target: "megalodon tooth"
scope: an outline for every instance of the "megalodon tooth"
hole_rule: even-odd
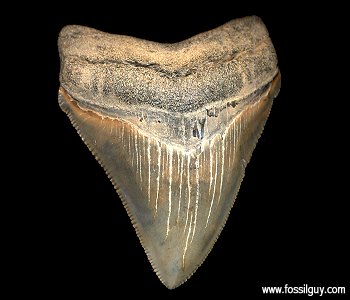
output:
[[[124,205],[143,247],[154,270],[164,285],[170,289],[175,288],[187,280],[203,262],[211,250],[226,222],[240,186],[247,165],[270,112],[274,97],[278,94],[280,86],[280,75],[275,51],[267,30],[260,18],[253,16],[233,20],[217,28],[177,43],[163,44],[131,37],[106,33],[83,26],[65,26],[60,33],[58,43],[61,62],[59,97],[59,104],[83,140],[107,173]]]

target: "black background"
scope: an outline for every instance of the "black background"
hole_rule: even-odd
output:
[[[54,296],[88,296],[122,298],[123,293],[173,297],[203,295],[213,292],[214,297],[260,296],[262,286],[297,285],[346,285],[349,281],[349,232],[347,144],[349,134],[346,115],[347,87],[342,71],[346,62],[343,49],[345,36],[339,32],[346,20],[341,15],[342,7],[319,4],[311,9],[296,3],[263,3],[217,2],[195,4],[163,1],[160,5],[129,3],[95,3],[72,7],[72,4],[54,3],[30,8],[23,28],[15,32],[24,36],[22,60],[28,65],[25,83],[17,90],[24,93],[26,101],[25,115],[30,117],[28,122],[21,122],[24,128],[34,126],[33,134],[25,133],[20,136],[26,148],[21,154],[28,164],[24,171],[29,186],[23,187],[27,196],[21,209],[26,217],[20,229],[24,240],[17,252],[15,274],[22,279],[15,289],[37,295]],[[172,291],[167,290],[160,282],[151,268],[124,209],[107,176],[78,136],[64,113],[60,111],[57,101],[59,62],[57,47],[58,32],[66,24],[81,24],[111,33],[128,35],[160,42],[176,42],[221,25],[230,19],[256,14],[262,18],[268,29],[278,55],[282,79],[281,91],[274,103],[270,117],[246,171],[246,175],[228,221],[217,243],[205,262],[186,283]],[[19,188],[13,194],[22,199]]]

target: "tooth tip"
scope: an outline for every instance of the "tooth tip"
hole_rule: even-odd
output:
[[[165,286],[169,289],[174,289],[181,285],[182,284],[192,275],[195,270],[192,270],[192,272],[184,271],[181,267],[179,268],[176,261],[169,261],[169,265],[167,266],[159,266],[159,268],[157,268],[157,272],[156,272],[160,280],[163,284]]]
[[[165,287],[171,290],[176,288],[184,282],[182,281],[171,278],[168,278],[164,279],[164,278],[161,280]]]
[[[176,247],[177,242],[177,238],[171,238],[158,244],[159,239],[153,237],[153,238],[145,240],[145,234],[139,234],[140,241],[143,246],[154,271],[162,283],[169,289],[173,289],[179,286],[189,279],[196,270],[199,267],[203,260],[201,255],[192,256],[192,253],[189,253],[185,260],[183,260],[183,251],[180,247]]]

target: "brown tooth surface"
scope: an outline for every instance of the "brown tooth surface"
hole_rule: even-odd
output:
[[[136,55],[135,60],[127,57],[128,61],[142,60],[138,55],[142,49],[152,47],[160,53],[159,62],[146,70],[139,70],[146,79],[153,80],[148,73],[161,70],[167,74],[181,74],[173,81],[179,86],[180,99],[194,95],[193,89],[181,90],[185,84],[182,77],[189,77],[183,69],[189,65],[199,73],[189,81],[200,90],[196,95],[212,96],[183,110],[176,107],[176,98],[165,100],[164,81],[157,82],[160,87],[152,94],[163,99],[161,104],[144,102],[141,97],[152,95],[151,82],[146,92],[136,88],[130,104],[120,96],[95,95],[89,84],[81,85],[74,76],[81,78],[88,69],[96,67],[96,56],[86,53],[93,51],[84,44],[73,47],[84,30],[88,41],[94,36],[96,44],[104,35],[105,39],[103,50],[108,43],[114,46],[115,36],[77,26],[65,30],[60,39],[61,71],[61,86],[59,90],[59,104],[85,143],[105,170],[121,199],[154,270],[164,285],[170,289],[175,288],[187,280],[207,257],[226,222],[243,178],[245,169],[268,117],[273,101],[280,88],[280,76],[266,31],[257,17],[249,21],[258,24],[258,32],[267,46],[261,43],[257,46],[252,41],[236,43],[247,47],[228,58],[219,51],[215,42],[219,39],[222,29],[197,36],[174,47],[173,51],[182,53],[187,64],[176,63],[167,71],[161,56],[169,49],[153,42],[138,41],[142,45],[131,54],[124,54],[127,43],[113,53],[112,70],[116,70],[115,61],[125,60],[125,56]],[[262,55],[256,62],[270,62],[271,66],[260,66],[263,70],[250,70],[248,65],[247,69],[239,69],[231,74],[242,73],[242,87],[213,92],[203,91],[203,83],[208,88],[208,82],[198,70],[209,55],[216,65],[220,61],[224,65],[247,55],[251,60],[255,56]],[[105,52],[99,62],[102,72],[110,72],[105,67],[109,53]],[[218,76],[220,67],[209,64],[209,75]],[[230,22],[233,27],[239,27],[244,31],[248,25],[239,20]],[[214,48],[215,52],[201,51],[200,46],[206,42]],[[145,69],[140,63],[126,66],[130,72],[137,72],[134,68]],[[65,53],[67,47],[71,52],[80,49],[84,54],[75,53],[77,62],[73,63],[74,55]],[[220,73],[225,82],[233,82],[237,77],[230,78],[230,74]],[[261,49],[256,53],[248,48],[249,43]],[[254,79],[247,79],[248,74],[255,74],[255,89],[251,83]],[[119,37],[121,41],[128,42],[130,37]],[[94,56],[93,66],[86,65]],[[220,58],[214,59],[216,51],[220,54]],[[185,54],[194,45],[199,46]],[[175,67],[180,73],[171,73]],[[216,89],[215,82],[210,90]],[[226,24],[223,31],[230,27]],[[216,95],[223,95],[219,100]]]

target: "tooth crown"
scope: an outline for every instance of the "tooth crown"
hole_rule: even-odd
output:
[[[116,36],[79,26],[68,26],[62,30],[59,41],[61,64],[59,103],[86,144],[107,173],[122,200],[143,247],[158,277],[169,288],[174,288],[186,281],[197,269],[210,252],[224,225],[234,202],[248,162],[270,112],[273,100],[279,91],[280,83],[276,57],[265,27],[257,16],[232,21],[218,28],[176,44],[160,44],[123,36]]]

